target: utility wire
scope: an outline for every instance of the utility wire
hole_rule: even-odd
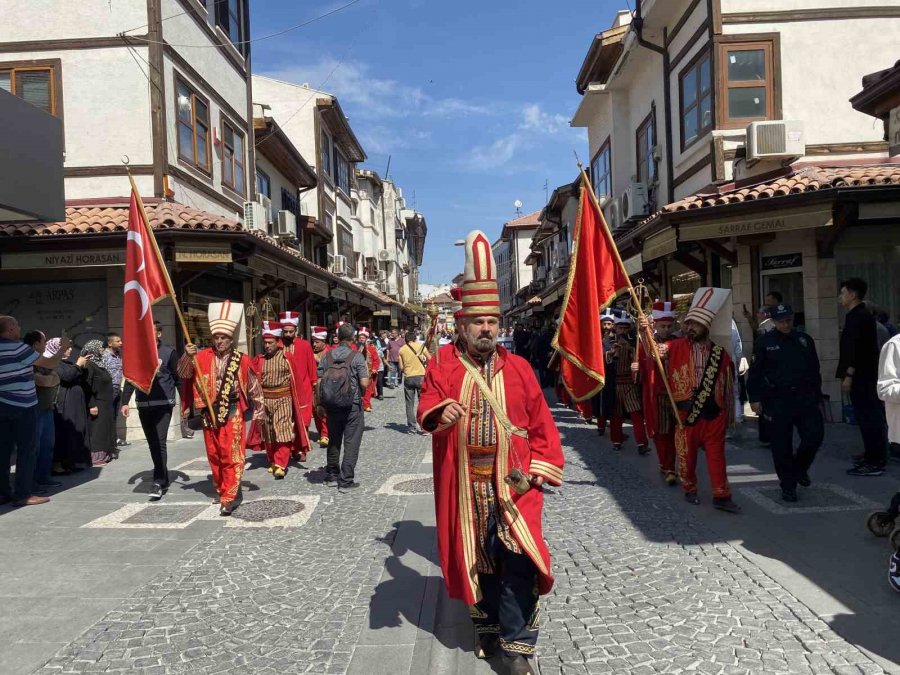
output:
[[[163,18],[159,22],[160,24],[171,19],[187,14],[189,10],[185,10],[176,14]],[[123,35],[142,28],[147,27],[149,28],[149,24],[142,24],[142,25],[122,31],[117,35]],[[214,11],[217,9],[218,5],[228,0],[214,0]]]
[[[162,41],[156,41],[141,37],[132,36],[132,38],[146,44],[162,44],[174,47],[189,48],[221,48],[230,45],[236,47],[269,39],[283,35],[321,20],[344,10],[362,1],[363,0],[351,0],[351,1],[328,12],[298,24],[289,27],[277,32],[251,39],[225,43],[203,44],[174,44]]]

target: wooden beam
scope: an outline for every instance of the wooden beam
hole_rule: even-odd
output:
[[[849,224],[854,223],[858,221],[858,203],[852,202],[850,203],[843,203],[835,206],[833,218],[833,226],[827,229],[825,236],[821,240],[817,240],[817,253],[819,258],[834,258],[834,248],[838,240]]]
[[[706,262],[686,252],[678,250],[674,254],[674,258],[690,270],[705,278],[707,273],[707,266]]]
[[[738,259],[737,252],[729,249],[724,245],[714,240],[705,240],[700,242],[701,246],[725,259],[729,263],[733,265],[736,264]]]

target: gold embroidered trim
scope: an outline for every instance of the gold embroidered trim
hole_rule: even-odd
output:
[[[698,391],[691,403],[691,410],[683,423],[687,426],[695,425],[708,399],[713,394],[724,350],[721,346],[714,344],[712,348],[704,370],[704,374]]]
[[[500,647],[504,652],[521,654],[529,656],[534,654],[536,650],[536,646],[518,642],[509,642],[502,639],[500,641]]]
[[[478,579],[475,535],[476,531],[472,490],[470,482],[468,456],[465,451],[467,440],[467,432],[471,411],[467,410],[466,418],[457,422],[457,446],[461,451],[457,453],[458,461],[457,474],[458,496],[458,505],[461,523],[461,534],[466,580],[476,601],[481,600],[482,596]],[[460,398],[465,401],[470,399],[474,383],[470,375],[466,375],[463,380]]]

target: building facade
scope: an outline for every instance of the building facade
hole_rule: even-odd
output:
[[[899,166],[891,160],[882,130],[847,102],[859,89],[863,74],[896,61],[896,37],[900,32],[900,4],[889,2],[874,7],[855,2],[821,2],[817,8],[786,8],[783,3],[740,0],[651,2],[637,2],[634,15],[620,11],[610,29],[595,36],[576,80],[583,98],[571,124],[588,129],[592,181],[627,267],[639,273],[658,295],[687,297],[702,283],[733,288],[734,314],[746,342],[752,336],[743,312],[752,313],[769,290],[779,291],[798,313],[797,321],[818,341],[824,374],[835,367],[839,334],[837,284],[846,276],[863,276],[872,284],[871,299],[895,316],[900,310],[900,290],[891,280],[893,241],[896,235]],[[826,389],[837,411],[841,399],[835,383],[828,381]]]

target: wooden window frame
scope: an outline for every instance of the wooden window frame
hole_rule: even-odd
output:
[[[233,19],[230,7],[230,0],[216,0],[214,5],[215,11],[215,24],[224,34],[230,43],[242,56],[245,55],[246,42],[244,44],[245,37],[244,14],[244,0],[236,0],[238,4],[238,8],[237,27],[238,37],[237,41],[232,39],[230,31]]]
[[[754,121],[774,120],[782,119],[782,97],[781,74],[780,33],[766,33],[764,34],[741,34],[722,36],[717,36],[715,40],[715,71],[717,78],[715,87],[716,113],[719,128],[726,129],[744,128]],[[748,51],[760,49],[764,50],[766,61],[766,79],[736,83],[730,83],[728,79],[727,58],[732,51]],[[728,114],[728,92],[730,88],[765,87],[767,96],[765,117],[743,118],[730,118]]]
[[[696,144],[715,128],[716,122],[716,106],[718,98],[716,94],[716,84],[714,80],[713,59],[713,51],[704,46],[679,73],[679,111],[680,143],[681,153]],[[684,105],[685,98],[684,83],[687,76],[693,70],[697,70],[697,87],[695,100],[692,106],[698,116],[697,136],[686,144],[684,119],[687,112]],[[708,92],[711,102],[710,119],[709,124],[704,125],[700,116],[701,101]],[[709,88],[705,93],[700,82],[701,65],[705,58],[709,61]]]
[[[49,79],[50,85],[51,114],[63,121],[63,105],[61,63],[61,59],[41,59],[39,60],[23,60],[7,62],[0,62],[0,71],[11,71],[11,87],[14,87],[15,71],[51,70],[51,75]],[[20,98],[17,94],[13,94]]]
[[[333,149],[333,180],[336,188],[349,197],[351,188],[350,181],[350,163],[340,150],[334,144]],[[341,162],[346,167],[347,175],[346,187],[341,185],[341,181],[339,176]]]
[[[334,161],[332,155],[334,146],[334,142],[332,137],[323,127],[320,131],[320,137],[319,162],[323,165],[320,173],[331,181],[333,181],[332,174],[334,168],[333,165]],[[327,149],[323,142],[326,138],[328,140]],[[327,161],[327,167],[325,165]]]
[[[609,153],[608,162],[608,172],[606,175],[609,185],[609,192],[605,197],[612,197],[613,193],[612,174],[611,138],[612,136],[608,136],[592,159],[590,164],[591,172],[591,178],[596,196],[599,200],[600,196],[597,191],[599,183],[594,171],[595,161],[605,152]]]
[[[220,115],[221,129],[221,142],[222,146],[221,161],[222,174],[221,179],[221,185],[242,198],[247,195],[247,173],[246,168],[247,138],[246,134],[241,131],[240,128],[224,115]],[[242,155],[240,162],[232,147],[231,151],[231,159],[232,183],[229,183],[226,179],[225,167],[227,158],[226,132],[225,134],[226,127],[229,127],[233,136],[240,136],[242,143]],[[243,174],[243,191],[237,189],[235,177],[236,169],[239,166]]]
[[[186,165],[200,172],[211,179],[212,176],[212,166],[211,111],[209,99],[199,94],[197,88],[191,85],[189,81],[179,74],[175,72],[174,100],[175,108],[174,112],[176,124],[176,150],[179,163]],[[185,124],[180,118],[178,104],[179,86],[183,86],[191,93],[191,121],[193,158],[197,158],[197,131],[196,126],[197,118],[195,106],[195,101],[200,100],[206,107],[207,112],[206,123],[206,163],[205,167],[186,157],[182,154],[180,126]]]
[[[638,126],[635,132],[636,166],[636,181],[647,183],[648,191],[659,179],[658,167],[654,158],[653,148],[658,145],[658,140],[656,124],[655,106],[651,106],[651,110]],[[649,181],[649,176],[642,175],[641,166],[642,150],[647,149],[642,147],[641,139],[645,129],[652,129],[653,139],[653,144],[649,149],[649,156],[647,160],[648,172],[651,162],[653,165],[653,182]]]
[[[256,187],[257,193],[267,197],[267,198],[271,199],[271,177],[267,172],[257,167],[256,170]],[[260,190],[260,178],[265,180],[267,190],[264,192]]]

